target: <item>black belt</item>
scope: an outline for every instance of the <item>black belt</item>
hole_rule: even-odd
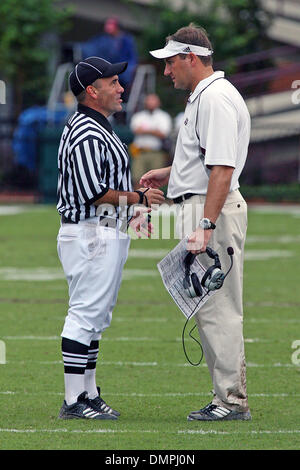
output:
[[[106,216],[100,216],[99,218],[99,222],[103,221],[103,220],[107,221],[107,225],[103,225],[104,227],[107,226],[112,228],[116,228],[117,224],[117,219],[108,217]],[[61,215],[61,222],[64,224],[78,224],[78,222],[71,220],[67,218],[63,215]],[[114,222],[110,222],[110,220],[112,221]]]
[[[63,215],[61,215],[61,222],[65,224],[76,224],[79,223],[72,220],[68,219]]]
[[[173,199],[173,202],[176,204],[178,204],[192,197],[193,196],[197,195],[199,194],[191,193],[187,193],[183,195]]]

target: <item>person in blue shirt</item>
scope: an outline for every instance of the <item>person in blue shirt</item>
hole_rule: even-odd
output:
[[[136,47],[134,39],[131,35],[122,30],[118,18],[114,17],[109,17],[104,24],[104,32],[81,44],[81,53],[82,59],[93,56],[101,57],[112,63],[116,63],[124,61],[128,62],[128,66],[125,72],[120,77],[120,83],[125,90],[122,97],[124,101],[127,101],[129,91],[135,72],[138,61]]]

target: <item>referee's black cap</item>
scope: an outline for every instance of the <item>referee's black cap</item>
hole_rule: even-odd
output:
[[[79,62],[71,73],[69,79],[70,87],[72,91],[75,96],[79,95],[87,86],[92,84],[96,80],[100,78],[106,78],[123,73],[126,69],[128,64],[127,62],[122,62],[113,64],[100,57],[89,57]]]

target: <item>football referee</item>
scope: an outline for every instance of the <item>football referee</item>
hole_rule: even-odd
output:
[[[64,367],[65,398],[58,417],[64,419],[78,418],[89,419],[117,419],[120,414],[105,403],[96,384],[96,366],[99,348],[99,341],[103,332],[110,324],[121,281],[123,267],[127,258],[130,240],[127,230],[129,222],[137,233],[143,230],[141,225],[146,224],[145,230],[148,234],[151,227],[142,214],[144,207],[162,203],[164,199],[163,191],[155,189],[132,191],[129,156],[126,147],[114,132],[108,119],[109,115],[122,110],[122,96],[123,90],[117,76],[126,70],[127,62],[112,64],[99,57],[90,57],[78,63],[70,75],[70,87],[78,102],[77,110],[67,123],[62,133],[58,155],[58,196],[57,209],[62,220],[57,240],[58,255],[63,267],[69,289],[69,306],[62,332],[62,351]],[[133,212],[137,207],[141,207],[140,211]]]

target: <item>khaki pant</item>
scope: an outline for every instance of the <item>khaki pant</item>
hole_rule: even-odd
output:
[[[201,308],[195,316],[206,360],[213,383],[214,393],[213,403],[222,406],[239,411],[248,411],[248,405],[246,386],[246,372],[243,333],[243,274],[244,248],[247,226],[247,205],[240,193],[237,189],[230,193],[216,222],[216,226],[208,245],[218,253],[224,274],[230,268],[230,258],[227,253],[227,248],[232,247],[234,251],[233,260],[233,266],[221,289],[214,294]],[[180,205],[176,225],[177,233],[181,238],[191,233],[199,225],[199,221],[203,216],[205,196],[194,196]],[[199,255],[201,263],[207,267],[212,265],[213,261],[205,253]]]

